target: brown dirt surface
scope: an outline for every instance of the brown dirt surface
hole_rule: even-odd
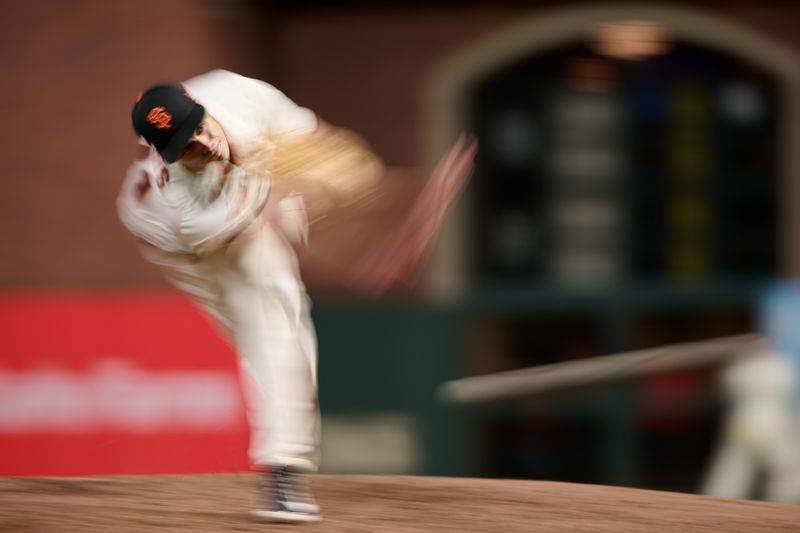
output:
[[[337,533],[372,532],[394,533],[405,532],[649,532],[736,532],[800,532],[800,507],[752,501],[729,500],[693,495],[601,486],[516,480],[388,476],[357,476],[315,475],[313,485],[324,516],[323,522],[303,525],[260,524],[249,516],[249,506],[255,494],[256,478],[249,474],[75,478],[0,478],[0,532],[131,532],[292,531]]]

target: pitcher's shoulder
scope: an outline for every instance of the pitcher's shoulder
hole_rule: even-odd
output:
[[[266,82],[258,79],[252,78],[230,71],[222,69],[216,69],[191,78],[181,83],[187,91],[194,96],[195,94],[224,89],[226,90],[280,92],[277,88]]]

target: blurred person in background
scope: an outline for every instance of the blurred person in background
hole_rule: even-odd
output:
[[[130,165],[118,201],[119,218],[137,239],[146,258],[163,269],[171,281],[201,304],[222,326],[240,357],[251,429],[250,458],[263,483],[254,514],[263,520],[285,522],[319,521],[320,514],[303,474],[317,470],[319,427],[316,368],[317,349],[306,290],[300,276],[296,251],[309,246],[309,227],[336,210],[353,208],[375,194],[387,169],[362,139],[347,130],[324,123],[310,110],[299,106],[270,84],[218,69],[178,85],[155,85],[137,98],[132,114],[134,129],[151,149],[147,157]],[[413,268],[470,173],[477,144],[461,139],[440,162],[402,222],[346,274],[348,284],[370,294],[379,295]]]
[[[728,402],[727,411],[719,444],[713,457],[703,492],[715,496],[745,499],[762,495],[764,499],[775,502],[800,504],[800,356],[800,286],[796,283],[777,283],[765,292],[759,304],[760,324],[764,339],[758,348],[749,353],[745,353],[721,372],[721,385]]]
[[[719,444],[715,452],[703,490],[704,494],[727,498],[748,499],[760,496],[767,501],[800,504],[800,436],[797,417],[791,403],[798,389],[797,378],[787,358],[765,343],[759,351],[750,354],[733,363],[722,372],[722,386],[729,403]]]

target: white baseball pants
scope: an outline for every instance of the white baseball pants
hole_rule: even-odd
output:
[[[316,338],[310,316],[309,300],[300,277],[295,253],[291,246],[280,233],[268,225],[262,225],[243,242],[236,243],[229,253],[235,254],[235,260],[220,278],[223,297],[223,307],[244,374],[243,381],[251,430],[250,458],[255,465],[280,464],[307,471],[316,471],[319,439],[319,414],[317,398],[317,353]]]

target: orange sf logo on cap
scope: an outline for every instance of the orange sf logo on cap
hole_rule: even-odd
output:
[[[172,115],[162,106],[158,106],[151,109],[147,116],[147,121],[159,129],[168,129],[172,127],[171,123]]]

